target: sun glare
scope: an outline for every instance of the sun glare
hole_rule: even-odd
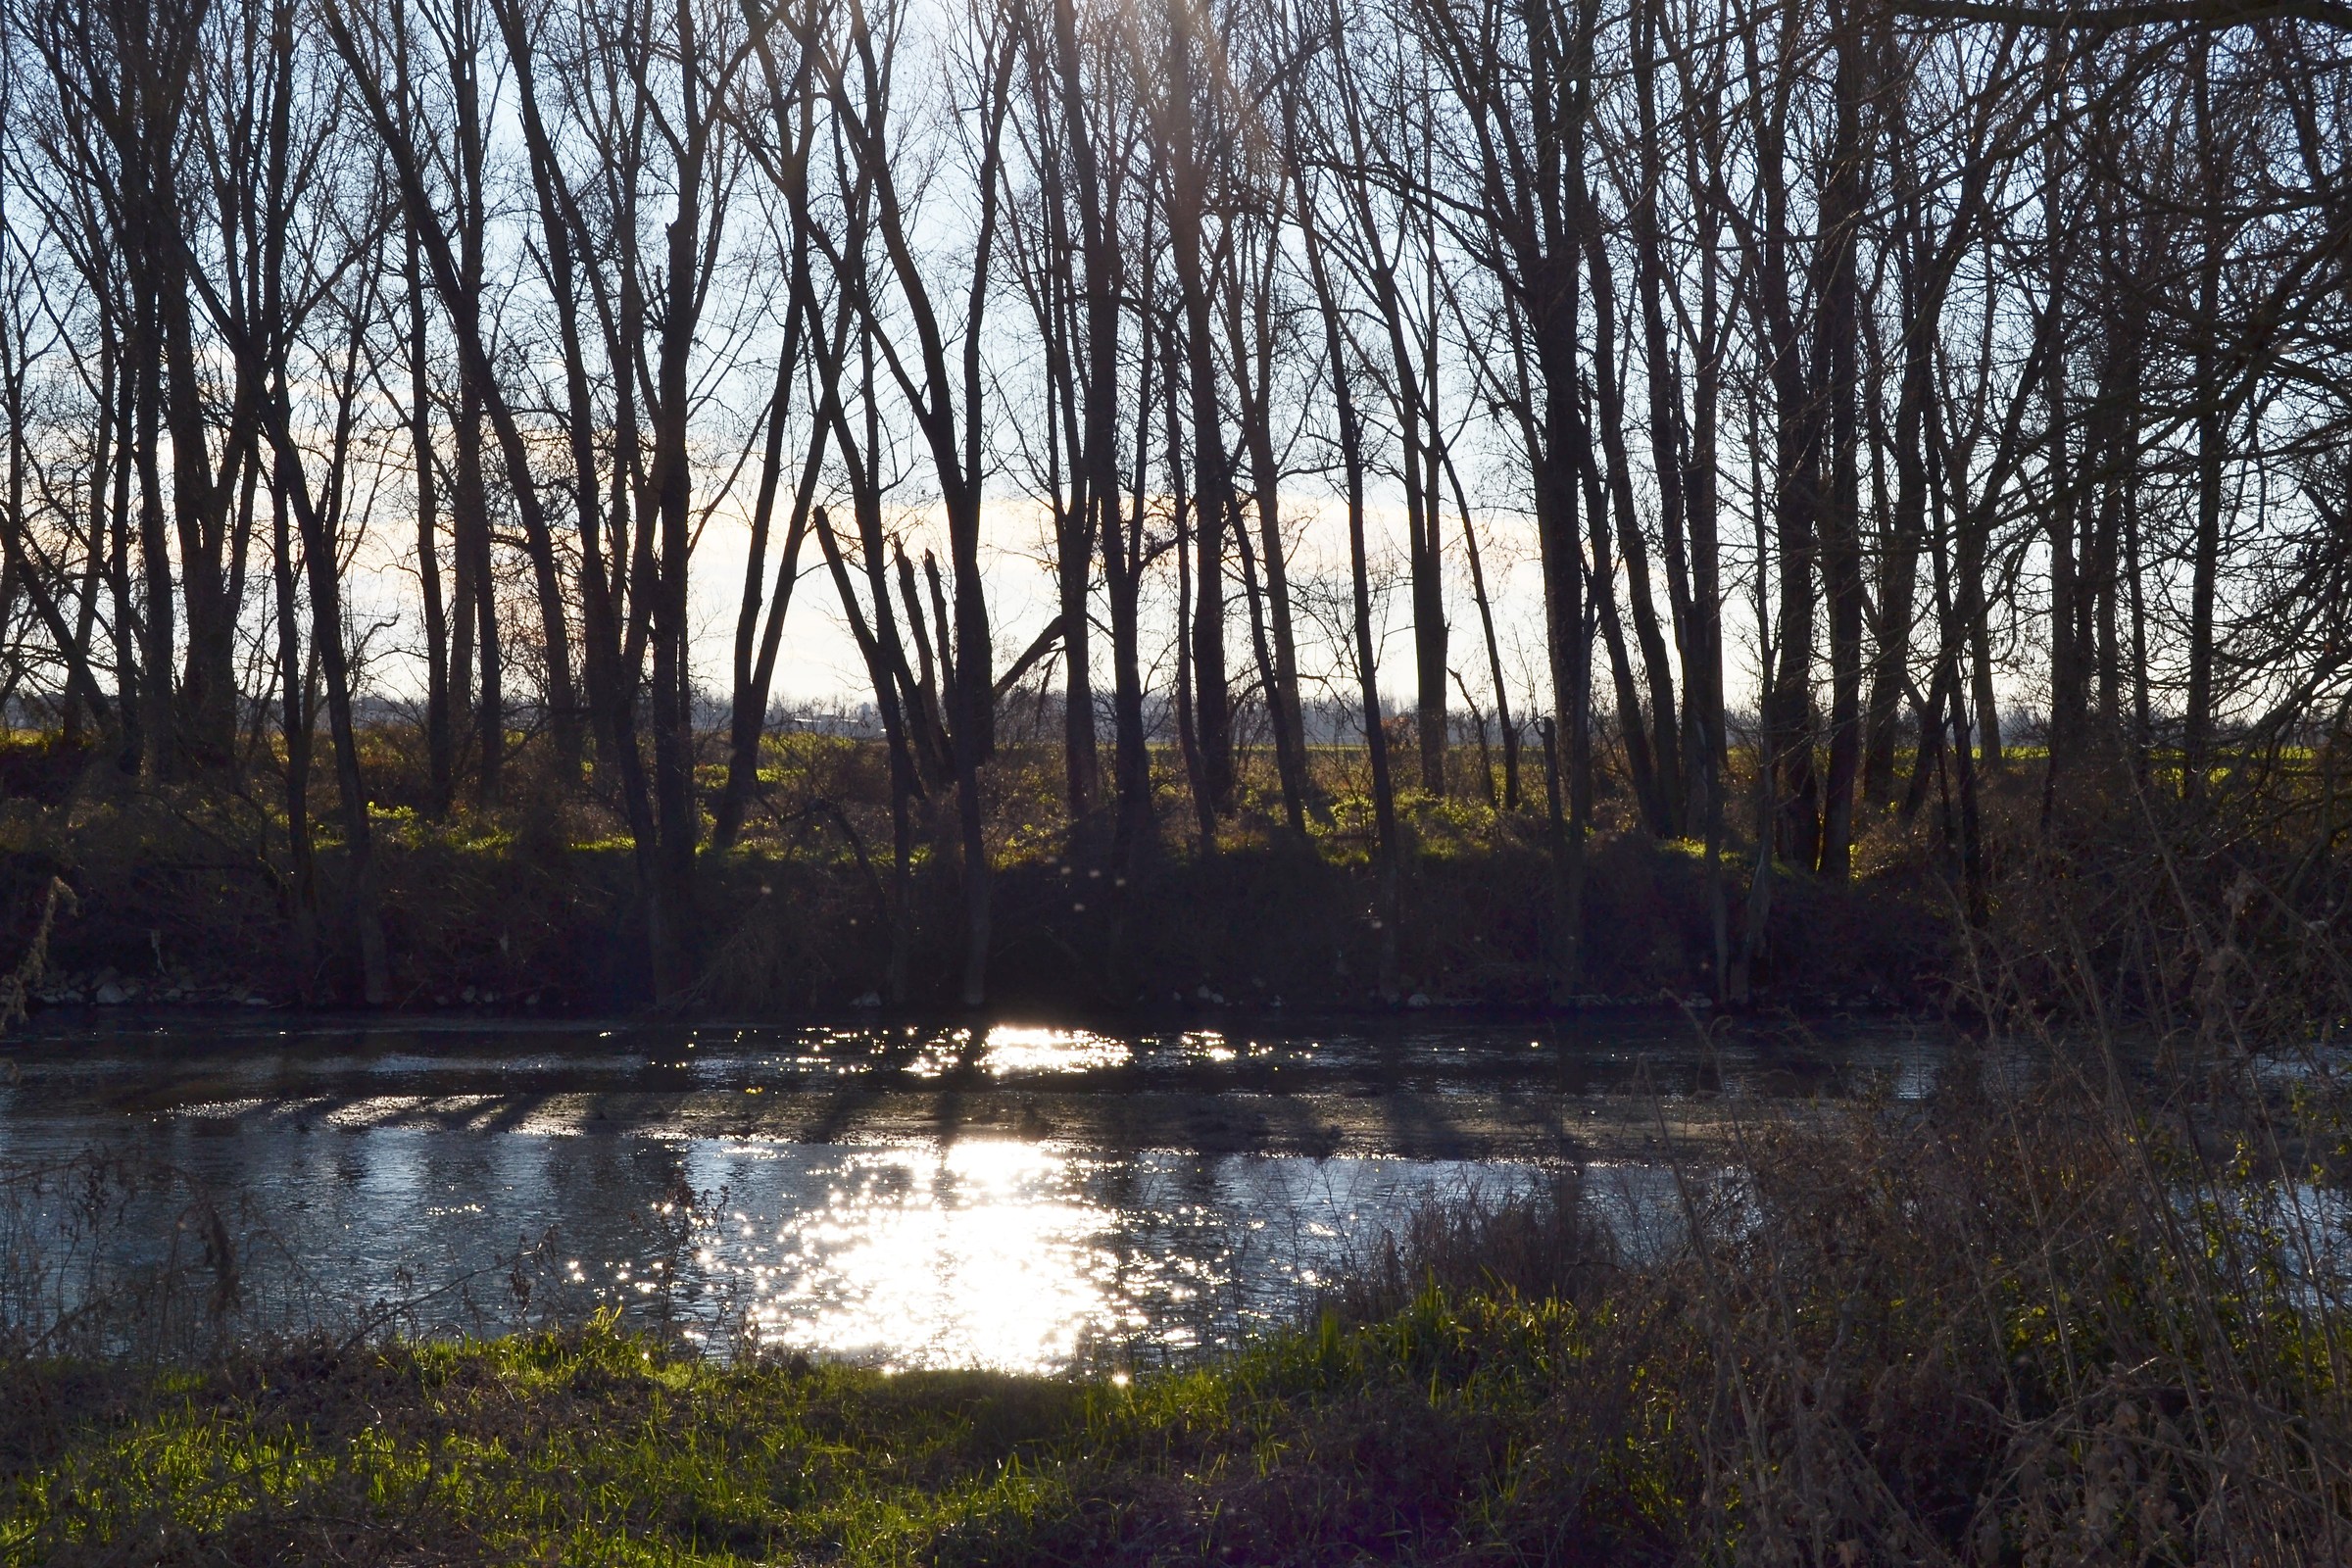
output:
[[[1131,1049],[1124,1041],[1084,1031],[1000,1025],[990,1030],[983,1047],[982,1063],[993,1076],[1087,1072],[1124,1066],[1131,1058]]]

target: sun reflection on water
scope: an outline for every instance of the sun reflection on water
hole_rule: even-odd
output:
[[[980,1138],[939,1144],[818,1148],[785,1142],[695,1141],[683,1147],[685,1183],[725,1199],[700,1215],[693,1246],[664,1285],[708,1334],[890,1368],[975,1366],[1013,1371],[1054,1371],[1084,1364],[1125,1366],[1235,1342],[1253,1327],[1282,1320],[1375,1229],[1395,1225],[1429,1193],[1515,1179],[1450,1162],[1338,1157],[1327,1160],[1139,1151],[1113,1156],[1040,1142]],[[616,1258],[591,1290],[617,1304],[648,1295],[647,1261],[626,1274]]]
[[[992,1075],[1084,1072],[1124,1066],[1131,1060],[1132,1051],[1126,1041],[1086,1031],[1000,1025],[991,1029],[983,1046],[982,1063]]]
[[[714,1277],[734,1276],[745,1297],[746,1319],[763,1344],[899,1366],[955,1364],[1040,1371],[1068,1364],[1085,1342],[1143,1328],[1143,1317],[1118,1288],[1119,1256],[1105,1242],[1116,1216],[1078,1192],[1071,1157],[1048,1147],[1009,1141],[964,1141],[940,1149],[883,1149],[846,1153],[819,1202],[787,1214],[765,1235],[740,1223],[720,1228],[721,1247],[707,1249],[700,1259]]]

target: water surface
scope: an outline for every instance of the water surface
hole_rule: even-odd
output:
[[[1413,1018],[1365,1025],[1279,1021],[1122,1032],[1026,1026],[733,1028],[121,1022],[42,1033],[9,1052],[15,1081],[0,1090],[0,1163],[51,1171],[88,1149],[178,1174],[115,1202],[93,1248],[117,1265],[199,1245],[186,1228],[199,1195],[237,1205],[242,1296],[296,1298],[323,1317],[379,1312],[417,1329],[491,1327],[605,1305],[686,1332],[902,1366],[978,1365],[1024,1370],[1162,1359],[1224,1344],[1296,1310],[1300,1298],[1429,1200],[1502,1195],[1576,1169],[1618,1227],[1636,1232],[1665,1207],[1670,1155],[1705,1162],[1710,1130],[1757,1101],[1874,1092],[1916,1097],[1933,1085],[1946,1049],[1933,1028],[1882,1021],[1825,1029],[1708,1031],[1678,1015],[1534,1024]],[[13,1233],[74,1230],[73,1185],[18,1181]]]

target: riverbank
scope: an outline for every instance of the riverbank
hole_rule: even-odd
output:
[[[1008,756],[991,829],[990,1004],[1001,1014],[1140,1013],[1172,1007],[1387,1010],[1410,1005],[1518,1007],[1717,996],[1715,907],[1702,845],[1652,840],[1610,812],[1587,853],[1575,978],[1566,979],[1550,828],[1541,811],[1407,792],[1396,930],[1384,931],[1369,825],[1334,758],[1330,811],[1300,840],[1247,811],[1205,852],[1170,809],[1159,838],[1122,854],[1060,821],[1042,760]],[[872,747],[802,736],[777,747],[776,789],[734,847],[698,858],[685,940],[692,982],[656,998],[635,852],[595,800],[552,793],[430,817],[409,804],[375,809],[373,880],[389,959],[389,1011],[587,1016],[658,1008],[681,1016],[826,1017],[870,1004],[935,1011],[956,1005],[964,929],[957,855],[942,820],[916,838],[903,911],[892,889],[886,803],[874,797]],[[255,796],[197,783],[149,786],[99,762],[0,802],[0,956],[28,950],[56,881],[69,888],[28,993],[31,1007],[331,1008],[359,998],[347,902],[351,865],[331,836],[318,843],[318,903],[306,910],[286,863],[281,824]],[[1847,883],[1778,871],[1748,995],[1769,1009],[1940,1005],[1953,982],[1952,896],[1931,857],[1880,852]],[[1731,954],[1745,945],[1750,856],[1728,845],[1719,869]],[[397,768],[385,765],[387,802],[402,800]]]
[[[1468,780],[1451,796],[1400,793],[1397,898],[1390,920],[1355,752],[1317,749],[1321,811],[1296,836],[1254,785],[1209,842],[1185,817],[1173,762],[1152,836],[1120,849],[1102,822],[1071,823],[1059,798],[1056,751],[1007,746],[993,771],[986,838],[992,891],[985,1016],[1066,1020],[1457,1008],[1556,1011],[1706,998],[1773,1016],[1894,1009],[1978,1017],[2017,1014],[2165,1027],[2250,1004],[2254,1035],[2307,1031],[2335,990],[2348,905],[2331,891],[2341,802],[2308,756],[2184,798],[2175,777],[2093,770],[2052,795],[2043,768],[2019,753],[1980,780],[1974,820],[1885,804],[1861,814],[1848,875],[1817,875],[1780,859],[1759,887],[1747,815],[1737,813],[1715,862],[1698,842],[1650,838],[1618,789],[1602,788],[1583,858],[1582,919],[1567,919],[1541,790],[1503,809]],[[673,985],[658,989],[650,967],[645,884],[625,828],[595,790],[516,771],[501,803],[431,809],[397,727],[371,735],[372,903],[384,939],[382,1013],[413,1015],[810,1019],[967,1015],[962,857],[942,802],[912,827],[904,889],[894,878],[886,770],[876,744],[809,733],[772,738],[758,805],[732,846],[694,858]],[[30,954],[49,910],[43,964],[25,973],[28,1007],[334,1010],[362,998],[352,861],[323,832],[310,883],[293,876],[270,798],[211,778],[159,785],[21,738],[0,755],[0,969]],[[1732,797],[1751,785],[1752,754],[1734,752]]]
[[[1917,1109],[1750,1123],[1733,1181],[1684,1169],[1686,1244],[1654,1257],[1628,1256],[1585,1217],[1573,1182],[1522,1200],[1430,1208],[1302,1310],[1298,1325],[1185,1369],[1048,1378],[881,1371],[760,1354],[711,1361],[599,1322],[470,1343],[312,1342],[238,1351],[171,1372],[12,1357],[0,1435],[0,1534],[9,1562],[974,1563],[1473,1561],[2137,1563],[2157,1561],[2341,1562],[2352,1545],[2352,1399],[2340,1209],[2300,1198],[2260,1152],[2287,1130],[2251,1105],[2227,1150],[2200,1143],[2176,1111],[2203,1090],[2129,1104],[2076,1084],[1996,1102],[1961,1083]]]

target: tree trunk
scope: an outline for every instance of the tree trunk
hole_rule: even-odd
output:
[[[429,810],[436,817],[446,812],[453,799],[454,773],[448,614],[444,604],[440,553],[438,504],[425,300],[414,224],[407,227],[403,279],[409,302],[410,421],[416,476],[416,545],[426,666],[426,725]]]
[[[1659,839],[1681,836],[1684,792],[1677,709],[1671,670],[1655,608],[1647,549],[1637,514],[1624,430],[1628,420],[1618,370],[1615,328],[1617,311],[1613,270],[1599,226],[1597,205],[1588,184],[1580,194],[1586,257],[1592,287],[1593,364],[1600,444],[1615,522],[1616,554],[1624,563],[1627,598],[1642,658],[1642,685],[1647,700],[1647,731],[1639,749],[1650,777],[1644,790],[1637,779],[1648,830]],[[1596,593],[1602,599],[1604,631],[1616,626],[1614,578],[1600,564],[1603,546],[1599,531],[1613,513],[1593,496]],[[1620,706],[1630,758],[1638,751],[1634,739],[1644,727],[1641,701],[1626,702],[1633,678],[1629,668],[1621,679]],[[1612,657],[1622,663],[1622,632],[1613,632]]]
[[[1182,341],[1187,374],[1197,517],[1190,650],[1194,718],[1202,783],[1212,812],[1220,816],[1232,811],[1235,791],[1230,696],[1225,658],[1224,541],[1236,524],[1234,488],[1223,436],[1202,232],[1207,190],[1195,105],[1198,87],[1191,0],[1177,0],[1171,8],[1170,61],[1166,70],[1169,242],[1178,284]]]
[[[358,940],[363,999],[371,1007],[389,1002],[389,962],[378,904],[373,847],[367,791],[360,766],[352,692],[343,639],[338,552],[309,489],[300,455],[289,432],[289,413],[281,386],[270,403],[268,435],[276,452],[275,487],[292,509],[306,557],[313,620],[313,645],[324,678],[348,864],[347,902]]]
[[[2223,181],[2210,106],[2211,35],[2201,38],[2192,71],[2194,128],[2201,184],[2197,318],[2192,326],[2192,388],[2196,441],[2196,511],[2192,544],[2187,689],[2183,724],[2181,791],[2191,800],[2203,796],[2214,728],[2214,645],[2222,520],[2223,478],[2227,436],[2218,365],[2218,348],[2222,240],[2219,210]]]
[[[1833,164],[1821,242],[1827,251],[1822,302],[1830,483],[1822,523],[1822,575],[1828,598],[1832,702],[1818,865],[1824,877],[1843,881],[1850,873],[1855,790],[1860,768],[1862,648],[1864,599],[1859,487],[1857,255],[1869,181],[1861,116],[1873,90],[1867,67],[1869,43],[1848,12],[1841,20],[1836,44]]]

